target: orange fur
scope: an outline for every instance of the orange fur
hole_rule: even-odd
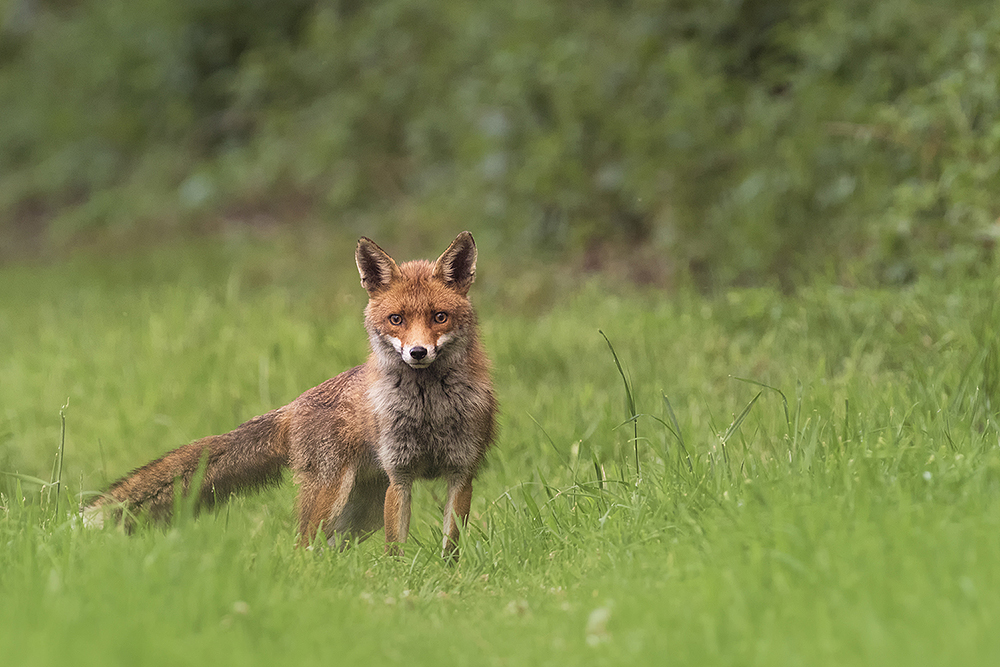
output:
[[[387,551],[397,552],[408,535],[412,483],[417,479],[443,477],[449,482],[442,539],[444,556],[457,557],[457,540],[470,512],[472,480],[495,435],[496,402],[489,373],[489,363],[479,341],[477,320],[467,294],[475,276],[476,248],[470,233],[462,232],[436,262],[416,261],[399,265],[368,238],[361,238],[355,253],[362,284],[370,295],[364,318],[372,350],[367,361],[307,391],[290,404],[244,423],[232,432],[195,441],[131,472],[83,509],[88,524],[100,524],[107,509],[131,528],[131,515],[145,514],[154,520],[170,520],[175,482],[186,493],[204,459],[204,477],[196,500],[199,507],[208,507],[236,492],[278,482],[282,469],[289,466],[298,485],[299,545],[309,545],[321,528],[330,544],[362,540],[384,524]]]

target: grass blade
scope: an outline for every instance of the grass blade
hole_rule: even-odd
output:
[[[755,380],[734,376],[729,376],[738,381],[743,382],[771,390],[779,394],[782,400],[783,408],[786,421],[790,429],[791,425],[791,422],[787,398],[781,390],[777,388]]]
[[[592,452],[593,463],[598,484],[599,489],[603,492],[606,478],[603,467],[598,460],[596,452]]]
[[[617,354],[612,344],[603,331],[599,330],[599,332],[605,340],[612,354],[617,369],[622,379],[625,388],[630,417],[634,419],[637,415],[636,406],[631,386]],[[638,453],[638,430],[637,419],[633,423],[633,429],[634,433],[633,440],[636,470],[636,483],[638,484],[641,477]]]
[[[753,406],[762,394],[762,392],[758,392],[750,401],[741,412],[734,420],[727,429],[725,433],[721,438],[721,445],[724,458],[728,466],[729,460],[726,445],[730,439],[735,433],[743,422]]]
[[[66,421],[66,410],[69,404],[69,397],[66,402],[61,408],[60,413],[61,426],[60,433],[60,443],[58,461],[58,469],[55,482],[56,497],[55,506],[55,514],[58,518],[61,489],[61,482],[65,449]]]
[[[20,473],[6,472],[0,472],[0,474],[25,482],[43,487],[48,487],[53,483],[37,477]]]
[[[683,435],[671,404],[666,394],[663,394],[663,398],[666,404],[669,416],[674,428],[673,432],[677,439],[686,459],[687,465],[690,473],[693,473],[693,465],[684,441]]]

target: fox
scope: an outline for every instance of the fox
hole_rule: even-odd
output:
[[[369,342],[368,360],[304,392],[289,404],[252,419],[228,433],[205,437],[176,449],[122,477],[82,507],[84,525],[101,528],[108,516],[131,532],[139,515],[153,522],[169,523],[173,510],[175,490],[193,497],[196,510],[211,508],[232,495],[277,484],[288,467],[297,486],[297,546],[310,548],[321,532],[328,545],[343,548],[363,540],[384,527],[386,553],[400,554],[409,534],[412,486],[416,480],[445,478],[447,485],[443,522],[442,557],[457,561],[460,532],[468,525],[474,477],[496,437],[498,405],[491,377],[491,365],[481,343],[477,315],[467,295],[476,275],[477,249],[471,232],[461,232],[436,261],[418,260],[398,264],[372,240],[363,236],[356,245],[355,258],[362,285],[369,296],[363,319]]]

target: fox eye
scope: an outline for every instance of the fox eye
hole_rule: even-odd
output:
[[[447,322],[448,318],[448,313],[441,311],[435,313],[433,319],[435,323],[440,324]]]
[[[388,320],[390,324],[394,326],[398,326],[402,324],[403,320],[402,316],[396,313],[389,315]]]

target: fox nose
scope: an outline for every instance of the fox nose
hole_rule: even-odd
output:
[[[427,356],[428,352],[426,348],[422,346],[415,346],[410,351],[410,355],[413,359],[418,361],[423,359]]]

